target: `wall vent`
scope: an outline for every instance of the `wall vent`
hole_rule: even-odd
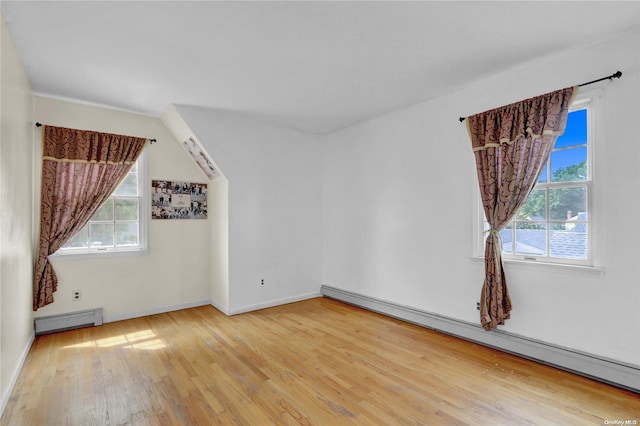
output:
[[[49,316],[38,317],[34,319],[34,327],[36,335],[46,334],[66,330],[92,326],[98,326],[103,324],[103,317],[102,308],[87,310]]]

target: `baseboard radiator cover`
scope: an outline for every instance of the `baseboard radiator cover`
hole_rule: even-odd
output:
[[[103,324],[103,311],[101,307],[93,309],[55,315],[34,318],[34,324],[35,334],[39,335],[57,332],[67,330],[92,326],[98,326]]]
[[[632,365],[563,347],[499,330],[485,331],[480,325],[424,311],[418,309],[324,285],[321,288],[321,294],[326,297],[347,303],[372,311],[489,347],[561,369],[635,392],[640,394],[640,366]]]

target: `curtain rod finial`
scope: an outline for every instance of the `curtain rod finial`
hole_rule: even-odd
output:
[[[622,76],[622,72],[621,71],[617,71],[616,73],[612,75],[612,78],[620,78]]]
[[[461,122],[465,121],[465,117],[459,117],[459,121]]]

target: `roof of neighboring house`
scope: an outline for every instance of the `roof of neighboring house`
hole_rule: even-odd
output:
[[[567,230],[579,232],[586,232],[586,224],[587,216],[586,212],[580,212],[579,214],[567,220]],[[574,224],[571,222],[583,222]]]
[[[570,258],[585,258],[587,255],[587,241],[586,224],[578,223],[573,230],[550,230],[550,240],[549,244],[551,257]],[[540,255],[544,256],[546,253],[546,239],[547,237],[545,229],[516,229],[515,253],[522,255]],[[509,228],[500,232],[503,245],[503,250],[511,252],[513,247],[513,234]]]
[[[574,258],[586,258],[587,254],[587,233],[578,231],[578,227],[586,228],[586,224],[578,224],[575,230],[571,231],[552,231],[552,234],[550,244],[551,257]]]

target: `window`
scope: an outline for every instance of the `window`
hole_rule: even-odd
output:
[[[147,210],[146,205],[147,189],[145,185],[145,153],[143,152],[128,174],[111,196],[96,212],[87,224],[60,249],[55,255],[84,255],[93,254],[98,255],[146,252],[146,234]]]
[[[575,102],[568,116],[567,125],[564,134],[557,139],[549,159],[545,165],[535,186],[525,203],[512,221],[501,233],[503,259],[510,259],[593,266],[593,204],[592,200],[593,186],[593,99],[587,99]],[[482,214],[485,231],[489,227]]]

